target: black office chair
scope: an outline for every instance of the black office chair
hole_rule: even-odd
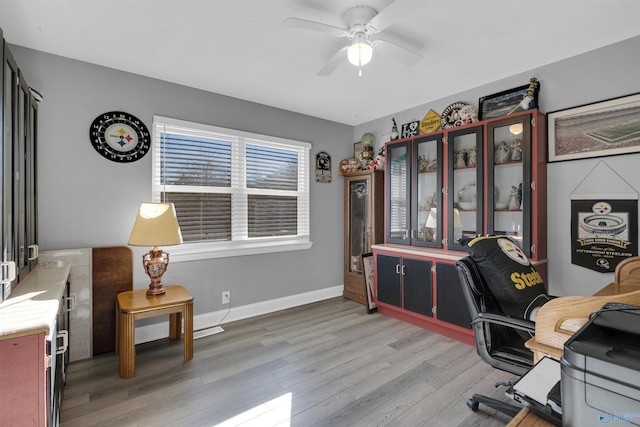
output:
[[[483,361],[498,369],[520,376],[524,374],[533,367],[533,353],[523,345],[535,332],[535,323],[525,319],[510,317],[504,314],[490,291],[486,281],[479,272],[473,260],[468,256],[456,262],[457,270],[470,313],[475,336],[477,352]],[[480,403],[513,417],[523,408],[486,396],[475,394],[466,403],[473,411],[477,411]],[[499,383],[495,385],[511,385],[508,383]]]

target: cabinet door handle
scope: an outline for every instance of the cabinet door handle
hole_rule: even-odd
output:
[[[408,239],[410,234],[410,230],[408,229],[406,229],[405,232],[405,237],[403,238]]]
[[[29,247],[28,245],[29,254],[29,258],[27,259],[31,260],[29,261],[37,259],[39,255],[39,250],[38,245],[30,245]]]
[[[67,350],[68,346],[68,331],[64,330],[60,330],[62,331],[59,331],[56,337],[56,343],[58,339],[62,339],[62,344],[61,346],[57,346],[56,351],[56,355],[64,353]]]
[[[405,275],[405,271],[406,265],[403,264],[402,267],[402,271],[401,269],[402,273],[400,273],[404,276]]]
[[[396,274],[400,274],[400,266],[398,263],[396,266]]]
[[[75,309],[76,308],[77,300],[77,295],[75,294],[70,294],[68,298],[66,298],[66,311],[71,311]]]
[[[0,263],[0,267],[2,274],[3,278],[0,280],[0,284],[10,283],[16,279],[16,265],[14,261],[10,261]],[[4,273],[6,270],[6,276]]]

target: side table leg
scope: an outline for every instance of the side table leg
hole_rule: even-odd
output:
[[[175,340],[180,340],[182,333],[182,312],[177,312],[179,313],[174,313],[170,314],[170,321],[169,338]]]
[[[189,361],[193,358],[193,304],[194,303],[190,302],[185,304],[184,315],[184,360],[185,363]]]
[[[118,318],[118,323],[119,329],[118,333],[119,341],[119,353],[120,375],[121,378],[133,378],[135,375],[135,314],[119,313]]]

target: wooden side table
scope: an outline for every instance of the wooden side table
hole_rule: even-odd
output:
[[[169,314],[170,318],[169,339],[180,339],[182,334],[182,319],[184,314],[184,362],[191,360],[193,356],[193,296],[181,286],[174,285],[165,287],[166,293],[161,295],[147,296],[145,289],[122,292],[117,295],[116,308],[116,352],[119,356],[119,370],[121,378],[133,378],[135,374],[135,320]]]

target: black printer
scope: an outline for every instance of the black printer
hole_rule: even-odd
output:
[[[618,425],[622,424],[640,426],[640,306],[636,306],[617,303],[607,303],[603,308],[594,314],[587,323],[566,342],[561,360],[561,382],[562,422],[563,426],[587,427],[608,424]]]

